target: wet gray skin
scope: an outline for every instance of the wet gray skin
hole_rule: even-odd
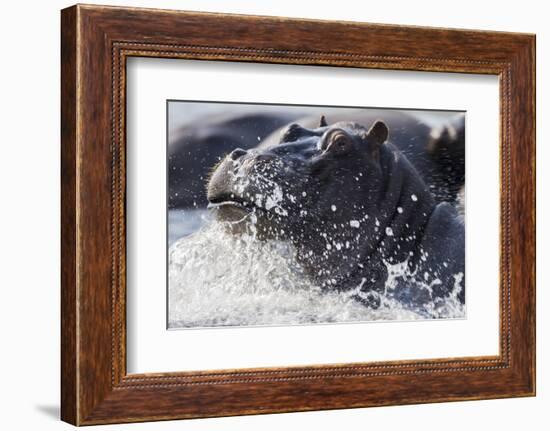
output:
[[[464,271],[464,226],[456,220],[456,212],[449,204],[437,204],[419,175],[401,152],[388,141],[390,132],[382,121],[376,121],[369,130],[355,123],[341,122],[328,126],[323,117],[318,128],[307,129],[293,123],[282,132],[279,141],[268,146],[247,150],[235,149],[214,168],[208,183],[208,199],[219,220],[226,221],[235,233],[253,230],[259,239],[274,239],[292,242],[297,250],[297,257],[311,279],[324,289],[357,290],[357,299],[374,308],[380,304],[379,294],[385,293],[388,266],[405,261],[410,270],[411,280],[401,280],[391,295],[414,307],[448,296],[452,292],[456,274]],[[431,285],[429,289],[417,288],[416,277]],[[463,289],[460,300],[464,301]]]
[[[249,148],[256,146],[259,140],[265,139],[270,133],[294,120],[299,116],[301,112],[287,113],[272,113],[259,111],[254,113],[226,114],[214,115],[201,118],[172,134],[168,148],[169,169],[168,184],[168,202],[169,208],[199,208],[207,205],[206,192],[204,186],[204,182],[210,168],[216,163],[219,158],[236,147]]]

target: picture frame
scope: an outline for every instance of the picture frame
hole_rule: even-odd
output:
[[[61,12],[61,262],[61,419],[75,425],[84,425],[422,403],[528,396],[535,396],[535,36],[527,34],[353,23],[85,5],[76,5]],[[446,357],[437,359],[238,369],[127,374],[126,267],[126,108],[127,60],[132,57],[301,65],[497,75],[500,83],[500,221],[500,245],[499,354],[495,356]]]

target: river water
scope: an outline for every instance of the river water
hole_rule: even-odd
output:
[[[403,321],[440,318],[464,318],[466,308],[454,297],[436,306],[427,314],[404,308],[396,301],[386,298],[378,309],[368,308],[352,298],[354,292],[323,292],[303,275],[301,268],[294,258],[294,251],[290,245],[275,241],[265,242],[259,241],[252,235],[235,236],[227,233],[222,223],[212,220],[207,210],[173,210],[169,212],[168,319],[170,328],[281,325],[378,321]],[[402,266],[391,267],[390,276],[386,282],[386,288],[390,290],[395,279],[406,275]]]

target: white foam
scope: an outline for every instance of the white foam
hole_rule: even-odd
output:
[[[386,320],[409,320],[424,319],[428,316],[404,308],[394,300],[383,298],[382,306],[377,309],[367,307],[352,297],[358,292],[326,292],[310,282],[293,256],[295,251],[291,245],[277,241],[262,242],[255,238],[254,233],[237,236],[227,233],[223,223],[213,221],[194,234],[176,241],[169,249],[169,328],[199,327],[281,325]],[[464,309],[456,299],[441,312],[441,307],[428,317],[463,317]],[[399,277],[407,277],[407,264],[390,267],[386,285],[390,290]],[[462,279],[456,281],[459,288]]]

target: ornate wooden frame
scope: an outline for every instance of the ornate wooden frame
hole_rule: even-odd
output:
[[[76,425],[359,407],[535,395],[535,35],[263,17],[78,5],[62,11],[61,43],[62,49],[62,151],[62,340],[61,419]],[[213,60],[492,74],[500,76],[501,168],[500,355],[492,357],[467,357],[430,360],[256,369],[130,375],[126,374],[125,327],[125,64],[129,56],[137,56]]]

